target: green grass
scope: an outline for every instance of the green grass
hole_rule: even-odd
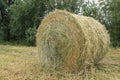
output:
[[[110,51],[100,63],[94,68],[92,68],[90,72],[88,71],[87,70],[85,74],[77,73],[79,74],[71,73],[62,73],[54,71],[48,72],[41,69],[43,68],[40,68],[39,60],[37,52],[37,48],[35,47],[16,46],[6,45],[0,45],[0,80],[120,80],[120,49],[111,49]]]

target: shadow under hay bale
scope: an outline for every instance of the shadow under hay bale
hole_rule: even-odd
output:
[[[94,19],[90,17],[82,16],[70,13],[66,11],[59,10],[55,10],[55,11],[50,13],[47,17],[45,17],[38,29],[37,34],[36,43],[38,48],[38,52],[40,56],[40,61],[42,66],[49,69],[54,69],[64,71],[79,71],[83,69],[87,66],[96,64],[104,57],[107,52],[109,48],[110,41],[108,32],[107,31],[103,25]]]

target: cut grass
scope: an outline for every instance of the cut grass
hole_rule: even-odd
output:
[[[120,80],[120,54],[119,49],[111,49],[110,51],[102,61],[93,69],[91,69],[91,73],[87,72],[87,70],[85,74],[77,73],[79,74],[71,73],[61,73],[53,71],[49,72],[51,71],[47,72],[45,71],[40,68],[39,60],[37,52],[37,48],[35,47],[16,46],[4,45],[0,45],[0,80]]]

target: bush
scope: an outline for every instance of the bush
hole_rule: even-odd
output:
[[[26,40],[28,44],[29,45],[30,45],[34,46],[35,44],[35,37],[36,31],[36,27],[32,27],[34,28],[30,28],[26,30]]]

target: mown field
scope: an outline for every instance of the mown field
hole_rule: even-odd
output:
[[[37,52],[37,48],[36,47],[32,47],[16,46],[4,45],[0,45],[0,80],[120,80],[120,50],[119,48],[115,49],[111,49],[107,55],[105,57],[97,66],[98,67],[93,68],[90,72],[84,74],[76,73],[78,74],[72,73],[61,73],[53,71],[45,72],[47,71],[42,70],[42,68],[40,68],[39,59]]]

